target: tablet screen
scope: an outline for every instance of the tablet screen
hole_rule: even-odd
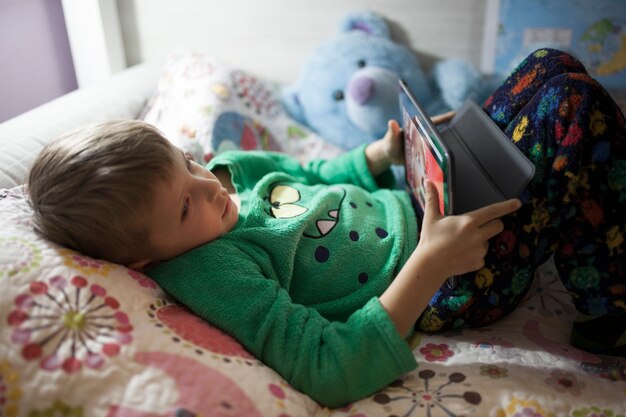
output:
[[[405,162],[406,178],[408,185],[421,208],[424,212],[425,204],[425,195],[424,182],[427,178],[434,184],[438,191],[439,199],[439,209],[442,214],[447,212],[444,186],[445,180],[442,165],[439,161],[440,157],[436,149],[431,145],[426,132],[415,119],[411,118],[407,111],[403,107],[403,122],[405,142]]]

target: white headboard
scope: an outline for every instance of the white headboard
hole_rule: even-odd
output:
[[[284,82],[294,81],[307,56],[318,43],[334,34],[343,15],[351,10],[373,10],[385,16],[392,24],[392,31],[395,37],[402,40],[423,56],[426,70],[435,58],[457,57],[465,59],[479,67],[481,60],[481,48],[487,0],[319,0],[313,1],[277,0],[116,0],[128,66],[144,61],[161,62],[177,50],[192,50],[206,54],[269,79]]]

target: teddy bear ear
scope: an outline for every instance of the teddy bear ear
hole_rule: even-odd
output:
[[[297,121],[301,123],[306,124],[307,122],[305,117],[303,111],[301,104],[298,98],[298,94],[296,86],[288,86],[281,89],[281,101],[285,109],[289,115]]]
[[[362,11],[360,12],[352,12],[346,15],[341,22],[339,32],[342,33],[353,31],[360,31],[368,35],[387,38],[391,38],[389,27],[387,23],[383,17],[371,11]]]

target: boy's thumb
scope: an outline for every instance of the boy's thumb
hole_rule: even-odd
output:
[[[438,195],[438,191],[434,184],[427,180],[424,185],[425,185],[425,216],[430,217],[436,218],[440,217],[439,199]]]

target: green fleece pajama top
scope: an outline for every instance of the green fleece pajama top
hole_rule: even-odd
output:
[[[314,160],[303,166],[286,154],[259,152],[228,152],[215,157],[206,167],[227,166],[242,203],[236,227],[222,237],[149,269],[147,273],[166,291],[201,317],[232,335],[252,354],[279,373],[294,387],[328,407],[338,407],[376,392],[417,366],[409,347],[378,300],[417,245],[417,224],[409,196],[403,191],[380,188],[378,184],[391,186],[394,180],[390,170],[374,179],[368,170],[363,146],[332,160]]]

